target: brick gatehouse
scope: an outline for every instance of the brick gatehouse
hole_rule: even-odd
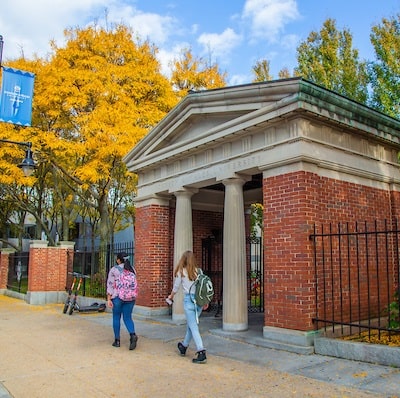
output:
[[[124,159],[130,171],[138,173],[135,234],[135,263],[143,278],[136,310],[149,314],[166,313],[165,298],[171,290],[173,267],[184,250],[192,249],[200,259],[202,240],[221,230],[223,249],[222,328],[228,331],[242,331],[248,329],[246,237],[248,232],[248,208],[253,203],[263,203],[263,297],[264,309],[263,336],[272,339],[294,341],[300,345],[312,345],[313,319],[316,309],[316,293],[311,236],[315,224],[356,220],[392,219],[400,216],[400,173],[398,160],[400,129],[400,122],[385,115],[301,78],[281,80],[189,93]],[[177,321],[184,317],[181,304],[176,299],[171,316]]]

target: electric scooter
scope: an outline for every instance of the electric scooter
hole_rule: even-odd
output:
[[[64,305],[63,313],[67,313],[71,316],[74,311],[83,312],[104,312],[106,308],[106,303],[98,304],[100,303],[94,303],[89,306],[80,306],[77,301],[77,298],[84,278],[91,278],[87,275],[84,275],[73,271],[73,281],[71,286],[68,290],[68,296]],[[75,292],[73,298],[72,296],[75,287]]]

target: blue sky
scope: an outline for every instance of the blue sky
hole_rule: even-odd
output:
[[[26,57],[32,57],[34,53],[44,57],[50,49],[49,41],[54,39],[59,45],[63,45],[63,29],[78,26],[83,27],[94,21],[103,25],[106,14],[108,22],[122,22],[130,26],[143,38],[148,39],[159,48],[159,57],[164,74],[168,74],[168,64],[179,55],[182,49],[190,47],[195,55],[218,63],[221,70],[227,72],[229,85],[248,83],[252,80],[251,68],[258,59],[269,59],[273,77],[277,79],[279,70],[286,66],[291,72],[296,63],[296,48],[300,41],[304,41],[312,30],[319,31],[327,18],[335,18],[338,29],[348,28],[352,33],[354,47],[359,49],[361,59],[373,59],[374,53],[369,38],[372,26],[381,22],[382,18],[400,15],[400,0],[212,0],[23,0],[2,0],[0,19],[0,33],[4,38],[3,65],[10,59],[18,56],[23,52]]]

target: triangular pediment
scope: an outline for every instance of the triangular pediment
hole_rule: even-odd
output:
[[[173,109],[167,115],[164,119],[140,141],[124,159],[127,163],[158,154],[166,153],[170,150],[190,144],[195,147],[197,139],[203,143],[206,136],[212,138],[212,133],[219,128],[227,128],[243,121],[247,115],[251,115],[263,108],[267,108],[277,102],[298,92],[299,78],[290,79],[211,90],[195,92],[190,93]]]
[[[178,145],[181,143],[194,140],[196,137],[201,136],[207,131],[209,131],[216,127],[233,120],[249,112],[228,112],[221,114],[211,114],[213,113],[205,114],[204,113],[198,114],[192,114],[168,134],[164,134],[151,149],[151,151],[159,151],[171,145]]]

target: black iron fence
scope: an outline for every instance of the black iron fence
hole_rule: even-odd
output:
[[[130,256],[130,261],[134,266],[134,242],[126,242],[113,245],[107,245],[102,251],[98,248],[94,249],[83,248],[74,252],[74,260],[72,269],[69,269],[70,274],[73,271],[89,276],[91,278],[84,279],[81,294],[85,296],[104,298],[106,297],[106,282],[109,269],[114,265],[116,254],[120,252],[124,252]],[[248,308],[249,312],[263,312],[264,307],[263,298],[263,254],[261,238],[248,238],[246,251],[247,255],[247,268]],[[215,291],[215,295],[213,301],[210,306],[210,310],[216,310],[217,314],[222,310],[222,294],[223,278],[222,273],[223,269],[222,256],[223,245],[214,238],[207,238],[202,240],[202,269],[209,275],[213,281]],[[68,275],[68,287],[72,282],[72,274]]]
[[[316,314],[314,321],[317,329],[323,327],[327,333],[333,335],[368,334],[369,339],[373,333],[380,339],[383,332],[389,335],[400,332],[400,324],[399,311],[400,304],[399,291],[399,269],[400,265],[399,248],[399,233],[397,221],[391,222],[385,221],[343,223],[314,226],[314,232],[310,237],[314,244],[315,286]]]
[[[28,287],[28,274],[29,256],[29,252],[16,252],[14,253],[10,253],[9,258],[9,264],[7,285],[7,289],[15,291],[21,293],[26,294]]]
[[[88,248],[83,248],[75,251],[74,253],[73,270],[69,269],[69,274],[67,278],[67,288],[72,282],[72,277],[71,272],[73,271],[90,276],[84,279],[80,294],[86,296],[101,298],[106,298],[106,283],[109,270],[115,263],[115,258],[118,253],[125,252],[130,258],[131,265],[134,265],[134,241],[131,242],[125,242],[112,245],[108,245],[103,248],[96,248],[92,249]]]

